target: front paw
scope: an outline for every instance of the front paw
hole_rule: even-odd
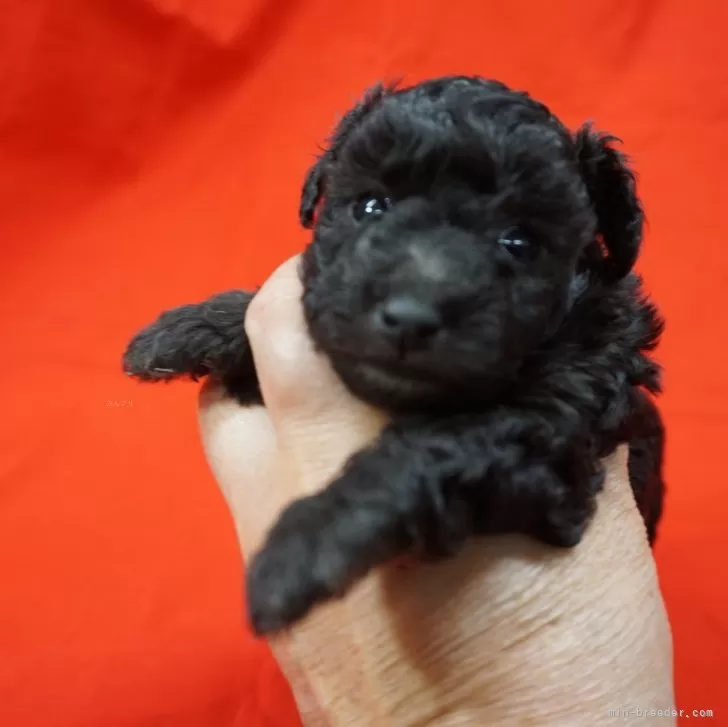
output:
[[[353,569],[342,551],[326,538],[326,525],[331,525],[331,519],[324,502],[325,493],[295,501],[288,507],[270,533],[264,546],[253,560],[247,574],[247,594],[249,617],[254,632],[259,635],[269,634],[285,628],[302,618],[318,603],[343,594],[353,579]]]
[[[123,369],[126,374],[143,381],[153,381],[168,380],[186,375],[194,379],[206,374],[208,370],[204,360],[204,351],[209,348],[210,332],[203,329],[191,306],[187,306],[163,313],[155,322],[138,332],[128,344],[123,357]]]
[[[169,380],[184,376],[194,379],[213,374],[224,381],[236,379],[251,380],[255,374],[244,328],[245,314],[252,295],[244,291],[235,290],[222,293],[200,303],[184,305],[162,313],[156,321],[139,332],[129,343],[123,357],[123,366],[126,373],[143,381]]]

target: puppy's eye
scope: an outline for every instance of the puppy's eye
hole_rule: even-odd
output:
[[[501,235],[498,240],[498,244],[502,246],[505,250],[515,258],[521,260],[525,260],[532,259],[537,251],[535,246],[522,230],[513,227]]]
[[[352,213],[355,219],[359,221],[369,218],[377,218],[382,216],[391,206],[391,200],[388,198],[369,197],[355,202],[352,208]]]

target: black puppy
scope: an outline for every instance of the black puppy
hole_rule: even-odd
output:
[[[392,422],[374,445],[352,457],[336,480],[319,494],[303,498],[287,507],[248,570],[248,593],[252,625],[259,634],[278,630],[301,618],[316,603],[342,593],[369,570],[403,553],[435,558],[453,554],[473,535],[522,532],[554,546],[576,546],[588,525],[604,476],[601,459],[625,441],[630,445],[629,469],[635,494],[651,544],[662,512],[663,426],[649,395],[660,392],[660,368],[648,357],[660,338],[663,323],[633,270],[641,243],[643,216],[632,173],[611,138],[584,126],[573,135],[540,103],[497,82],[471,77],[444,77],[404,89],[377,87],[343,118],[327,149],[306,177],[300,212],[302,224],[315,230],[303,257],[304,311],[313,340],[354,394],[392,413]],[[243,324],[251,293],[235,291],[166,312],[131,341],[123,359],[126,373],[147,381],[213,375],[243,404],[262,401]]]

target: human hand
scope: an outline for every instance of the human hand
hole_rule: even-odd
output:
[[[292,687],[305,725],[491,725],[534,724],[540,727],[615,724],[608,710],[672,706],[673,700],[671,637],[653,561],[627,477],[626,451],[622,449],[609,459],[607,480],[595,516],[580,545],[570,550],[551,549],[520,536],[478,538],[454,559],[404,568],[391,564],[367,576],[342,600],[324,604],[290,630],[271,639],[273,650]],[[252,557],[281,510],[292,500],[324,488],[351,454],[371,442],[387,422],[383,414],[351,396],[323,358],[314,352],[302,317],[296,259],[284,263],[255,297],[245,322],[267,408],[242,408],[211,384],[204,386],[200,400],[200,426],[205,452],[233,515],[243,553]]]

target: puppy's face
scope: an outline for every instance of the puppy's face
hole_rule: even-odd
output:
[[[583,146],[542,105],[501,85],[476,79],[439,79],[402,91],[375,91],[343,120],[331,147],[308,177],[302,208],[303,223],[310,223],[318,205],[313,242],[304,256],[305,311],[312,336],[353,392],[374,403],[394,410],[487,399],[516,378],[523,362],[557,330],[588,275],[584,262],[606,243],[597,240],[598,216],[584,173]]]

